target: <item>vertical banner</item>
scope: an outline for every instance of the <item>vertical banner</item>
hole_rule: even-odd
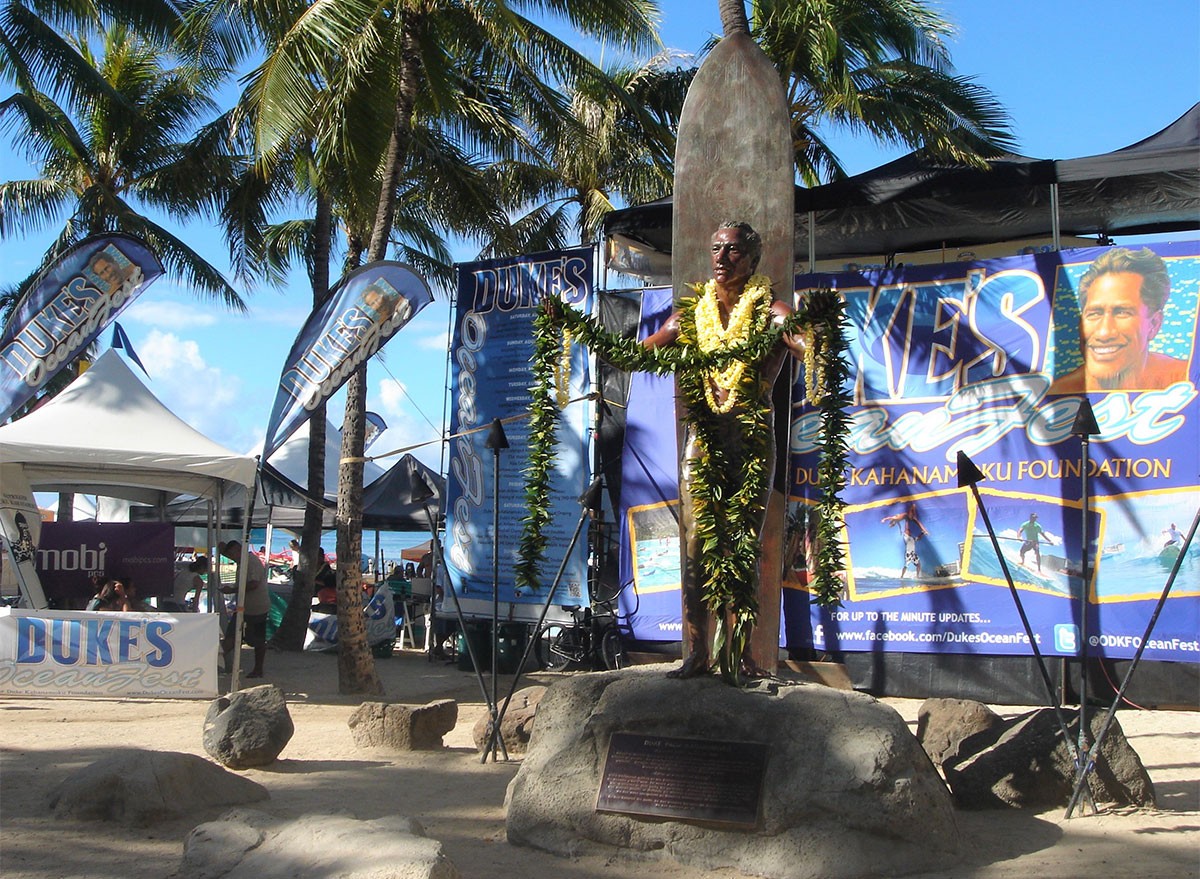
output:
[[[125,235],[113,234],[89,238],[74,247],[38,278],[0,335],[0,422],[6,420],[37,393],[61,369],[81,353],[143,289],[163,274],[161,263],[145,243]]]
[[[631,377],[622,460],[622,487],[620,505],[620,581],[623,588],[619,598],[622,616],[628,620],[634,639],[653,641],[681,638],[680,557],[678,510],[678,441],[673,377],[638,372]],[[670,287],[644,291],[638,339],[644,339],[658,329],[674,309]]]
[[[450,470],[447,481],[446,560],[455,590],[464,598],[492,598],[493,546],[499,545],[499,595],[502,602],[540,604],[546,595],[516,590],[513,575],[525,513],[524,472],[527,466],[528,427],[534,311],[545,296],[555,296],[575,308],[589,312],[592,306],[593,252],[591,248],[459,265],[452,357],[452,396]],[[542,581],[547,584],[563,561],[567,545],[581,512],[578,499],[588,485],[587,429],[592,406],[583,398],[589,391],[586,351],[578,344],[564,345],[557,372],[557,395],[561,411],[555,469],[551,479],[550,502],[552,509]],[[562,606],[587,603],[586,540],[579,540],[567,564],[554,601]],[[499,453],[500,498],[492,497],[496,455],[484,445],[492,419],[516,418],[504,425],[510,448]],[[495,504],[499,505],[499,535],[492,533]]]
[[[405,264],[377,260],[344,276],[324,304],[314,310],[298,335],[286,359],[267,429],[262,460],[266,461],[309,416],[312,411],[337,392],[355,370],[377,352],[395,333],[433,299],[423,278]]]
[[[36,570],[36,551],[40,540],[41,518],[23,469],[20,464],[0,464],[0,534],[3,538],[4,547],[0,554],[0,583],[6,593],[20,586],[23,597],[23,605],[45,609],[47,601]]]
[[[1020,654],[1032,652],[972,493],[957,487],[956,453],[966,452],[985,474],[979,492],[1043,653],[1077,655],[1080,597],[1086,594],[1090,653],[1121,658],[1133,655],[1200,501],[1200,365],[1194,355],[1200,275],[1200,241],[1138,248],[1090,248],[975,262],[802,278],[799,289],[829,283],[844,295],[848,308],[853,399],[844,533],[848,551],[843,607],[831,613],[809,607],[806,591],[805,512],[816,482],[816,414],[800,406],[792,435],[793,510],[786,596],[788,645],[840,650]],[[1200,661],[1200,547],[1192,544],[1146,651],[1148,660]],[[1101,433],[1090,441],[1088,521],[1090,577],[1084,582],[1081,440],[1070,433],[1083,393],[1088,395]]]

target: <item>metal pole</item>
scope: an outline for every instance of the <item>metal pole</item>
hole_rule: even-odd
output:
[[[1078,749],[1085,764],[1089,759],[1088,739],[1090,732],[1087,723],[1088,670],[1087,664],[1088,648],[1090,573],[1090,548],[1089,525],[1090,490],[1089,476],[1090,460],[1090,436],[1100,434],[1089,399],[1085,394],[1080,397],[1080,404],[1071,431],[1072,435],[1079,435],[1081,442],[1081,539],[1080,632],[1078,651],[1080,663],[1080,683]]]
[[[1090,442],[1086,435],[1081,438],[1081,475],[1082,479],[1081,502],[1082,521],[1081,526],[1081,581],[1079,602],[1080,612],[1080,637],[1079,641],[1080,681],[1078,747],[1086,762],[1088,756],[1087,698],[1088,688],[1087,646],[1088,640],[1089,568],[1089,481],[1088,468],[1090,464]]]
[[[983,479],[983,475],[961,450],[958,454],[958,482],[960,487],[969,486],[980,513],[1009,588],[1013,600],[1040,671],[1050,704],[1053,709],[1064,741],[1070,753],[1077,771],[1079,771],[1084,762],[1080,753],[1074,745],[1063,713],[1045,662],[1025,612],[1006,560],[1001,550],[993,527],[976,484]]]
[[[1058,183],[1051,183],[1050,188],[1051,212],[1052,238],[1053,247],[1056,252],[1061,250],[1060,212]]]
[[[499,608],[498,593],[499,545],[499,510],[500,504],[499,481],[500,451],[498,447],[494,452],[493,495],[493,544],[492,563],[493,569],[492,598],[491,693],[489,708],[493,730],[498,720],[495,708],[497,701],[498,679],[498,636]]]
[[[493,751],[496,738],[500,735],[500,725],[518,685],[530,652],[547,614],[572,552],[582,530],[583,525],[598,500],[601,486],[601,479],[596,477],[580,500],[583,509],[554,579],[550,587],[538,619],[532,630],[532,637],[527,641],[508,694],[498,713],[496,722],[490,731],[487,745],[484,750],[484,761],[488,753]]]
[[[1065,817],[1070,818],[1085,785],[1088,775],[1094,767],[1101,744],[1117,711],[1133,673],[1140,661],[1146,645],[1179,571],[1200,523],[1200,508],[1198,508],[1181,550],[1174,563],[1163,590],[1153,611],[1134,656],[1093,744],[1090,757],[1082,768],[1077,769],[1077,775]]]

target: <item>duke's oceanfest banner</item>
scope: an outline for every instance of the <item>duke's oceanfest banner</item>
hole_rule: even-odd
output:
[[[524,471],[527,465],[528,412],[531,377],[529,365],[533,352],[533,319],[543,297],[552,295],[581,310],[590,311],[592,303],[593,254],[591,248],[460,265],[452,357],[453,398],[446,517],[446,561],[454,587],[463,598],[491,599],[493,578],[493,504],[499,503],[499,595],[501,602],[542,603],[546,594],[524,594],[515,588],[513,573],[525,514]],[[590,406],[583,398],[589,391],[585,349],[565,341],[556,374],[557,396],[561,412],[550,498],[552,510],[542,580],[547,586],[560,565],[581,510],[577,500],[587,487],[587,428]],[[586,540],[579,540],[568,562],[554,602],[561,605],[586,603]],[[499,499],[493,497],[495,452],[484,447],[492,420],[517,417],[503,426],[510,448],[499,452]]]
[[[308,417],[314,409],[334,394],[357,368],[377,352],[395,333],[433,299],[424,280],[407,265],[388,261],[377,261],[357,269],[342,279],[325,303],[313,311],[297,337],[285,363],[269,422],[262,460],[267,460]]]
[[[162,265],[143,241],[117,234],[87,239],[74,247],[36,281],[29,295],[23,300],[0,336],[0,422],[4,421],[35,395],[63,366],[71,362],[146,287],[162,274]]]
[[[1200,411],[1195,348],[1200,242],[1136,248],[1092,248],[968,263],[802,278],[798,290],[827,282],[843,293],[848,304],[854,397],[845,521],[848,558],[844,605],[835,612],[809,611],[802,585],[805,554],[804,502],[794,506],[789,537],[786,642],[828,649],[1025,654],[1031,651],[971,491],[957,488],[956,452],[965,451],[986,476],[978,488],[1042,652],[1074,656],[1079,648],[1079,595],[1087,589],[1089,649],[1095,656],[1132,657],[1200,502]],[[1153,660],[1200,661],[1200,546],[1192,543],[1144,655]],[[1071,431],[1084,392],[1091,402],[1100,432],[1090,443],[1088,526],[1092,577],[1082,583],[1082,443]],[[803,499],[815,479],[815,415],[800,407],[792,437],[793,494]]]
[[[181,615],[39,610],[35,611],[0,608],[0,694],[29,696],[136,697],[212,698],[217,690],[216,659],[219,636],[217,614],[185,614]]]

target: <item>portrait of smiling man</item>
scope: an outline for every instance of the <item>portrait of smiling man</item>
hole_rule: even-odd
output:
[[[1079,282],[1080,315],[1079,330],[1084,362],[1082,366],[1056,379],[1048,390],[1050,394],[1116,390],[1151,390],[1164,388],[1188,377],[1187,362],[1148,350],[1150,343],[1162,326],[1164,309],[1170,290],[1170,282],[1164,260],[1147,247],[1135,252],[1127,248],[1114,248],[1094,260]]]

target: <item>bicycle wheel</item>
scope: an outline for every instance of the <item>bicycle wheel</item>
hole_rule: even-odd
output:
[[[544,626],[538,631],[535,646],[535,653],[539,666],[548,671],[563,671],[574,658],[573,639],[572,630],[554,622]]]
[[[601,635],[601,649],[603,661],[607,669],[614,670],[626,667],[628,662],[624,654],[619,631],[617,625],[610,625],[605,627]]]

